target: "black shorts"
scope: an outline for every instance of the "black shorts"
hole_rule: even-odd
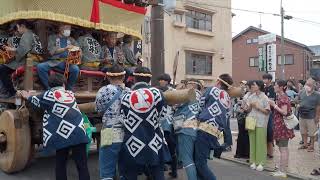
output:
[[[277,140],[276,143],[277,146],[280,147],[288,147],[289,139],[280,139],[282,140]]]

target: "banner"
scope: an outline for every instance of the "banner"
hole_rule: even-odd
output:
[[[265,71],[267,70],[266,65],[266,45],[264,45],[258,48],[259,62],[259,71]]]

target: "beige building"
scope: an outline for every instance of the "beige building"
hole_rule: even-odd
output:
[[[173,77],[174,62],[177,57],[177,71],[176,82],[189,78],[203,79],[207,85],[211,84],[221,73],[232,73],[232,37],[231,24],[232,14],[230,9],[231,5],[231,0],[216,1],[206,0],[199,0],[195,1],[189,0],[178,0],[174,12],[171,16],[165,13],[164,20],[164,64],[165,72],[169,74]],[[150,48],[145,46],[144,51],[146,56],[150,55]],[[147,59],[146,65],[150,65],[150,56],[145,58]]]

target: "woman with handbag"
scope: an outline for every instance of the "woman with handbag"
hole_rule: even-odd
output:
[[[246,119],[246,128],[249,132],[250,150],[250,164],[251,162],[250,168],[259,171],[263,171],[267,156],[267,127],[269,116],[270,111],[270,107],[268,103],[268,98],[263,91],[264,91],[264,85],[263,81],[258,80],[253,82],[252,88],[253,94],[249,97],[247,102],[246,109],[249,113]]]
[[[238,127],[238,131],[239,131],[237,139],[237,146],[236,153],[234,157],[235,158],[241,158],[248,159],[249,157],[250,150],[250,146],[248,132],[245,128],[245,120],[247,116],[248,112],[246,112],[244,108],[246,104],[247,100],[252,94],[252,92],[251,87],[253,82],[251,81],[250,81],[245,85],[247,86],[247,90],[249,90],[244,96],[241,101],[239,108],[237,111],[237,115]]]
[[[276,102],[269,100],[269,103],[272,108],[273,106],[274,112],[274,122],[273,126],[274,132],[274,138],[278,147],[279,147],[280,155],[280,167],[279,171],[272,173],[272,176],[278,177],[282,177],[286,178],[287,176],[286,171],[287,173],[288,162],[289,158],[289,154],[288,143],[290,138],[291,140],[295,136],[292,128],[288,128],[286,122],[285,124],[286,118],[284,118],[292,113],[290,100],[286,93],[286,82],[283,80],[278,80],[275,84],[274,88],[277,95],[277,99]]]

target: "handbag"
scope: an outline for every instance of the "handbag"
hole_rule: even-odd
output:
[[[284,116],[283,119],[285,124],[288,129],[292,129],[296,127],[299,123],[299,121],[297,117],[292,113],[292,114],[288,116]]]
[[[248,130],[255,130],[256,126],[256,119],[252,117],[248,116],[247,118],[246,116],[245,129]]]

